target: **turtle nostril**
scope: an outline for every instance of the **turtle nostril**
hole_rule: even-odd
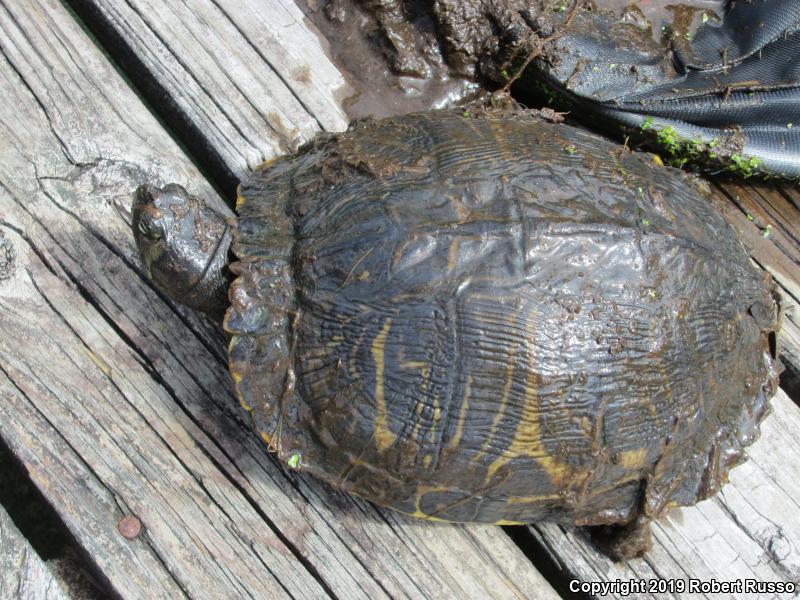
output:
[[[143,204],[151,204],[157,197],[158,191],[155,187],[148,184],[143,184],[136,190],[136,196],[139,202]]]

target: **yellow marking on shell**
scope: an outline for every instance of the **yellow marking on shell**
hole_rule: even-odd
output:
[[[502,520],[495,521],[494,524],[499,526],[508,525],[525,525],[526,523],[515,521],[500,519]]]
[[[264,170],[270,167],[270,166],[282,157],[278,156],[266,160],[258,164],[254,169],[254,171]]]
[[[441,414],[442,412],[440,407],[438,398],[433,398],[434,404],[432,421],[430,429],[430,440],[432,444],[436,443],[438,425],[441,419]]]
[[[249,412],[253,412],[253,407],[246,403],[241,395],[238,390],[239,386],[243,379],[243,377],[241,373],[233,369],[230,369],[231,378],[234,384],[236,395],[239,401],[240,405],[245,411]]]
[[[236,395],[241,407],[248,412],[252,412],[254,408],[244,401],[241,394],[239,392],[239,385],[243,380],[243,376],[239,371],[235,369],[233,363],[229,363],[229,370],[234,386]],[[233,336],[229,342],[228,351],[230,353],[239,341],[239,336]]]
[[[495,438],[496,430],[504,416],[506,407],[508,403],[510,391],[513,383],[514,361],[513,361],[515,354],[514,349],[512,349],[507,359],[505,375],[505,381],[501,397],[496,415],[492,423],[490,431],[481,447],[481,452],[477,454],[472,460],[479,460],[490,444]],[[495,473],[491,469],[487,475],[487,480]]]
[[[458,523],[458,521],[452,521],[429,515],[423,512],[418,506],[419,500],[419,495],[417,501],[417,506],[414,512],[410,512],[404,511],[392,505],[377,503],[374,498],[370,498],[354,490],[348,490],[349,494],[357,496],[378,504],[401,514],[414,518],[436,522],[453,523]],[[449,488],[428,488],[427,492],[436,490],[443,491],[447,491]]]
[[[399,366],[404,369],[418,369],[422,370],[429,366],[429,363],[422,361],[402,361]]]
[[[469,407],[469,400],[471,392],[472,380],[472,376],[468,374],[464,394],[463,403],[459,414],[454,435],[448,446],[451,449],[456,448],[459,446],[463,433],[463,429],[466,418],[466,413]]]
[[[430,363],[424,361],[406,360],[402,360],[398,363],[402,369],[417,370],[421,372],[422,382],[422,388],[428,389],[430,382],[431,368]],[[418,418],[415,422],[411,432],[408,437],[415,440],[418,438],[418,433],[421,423]],[[418,417],[421,416],[426,405],[422,402],[418,401],[414,411]],[[434,437],[435,429],[431,428],[431,435]],[[439,408],[434,408],[434,418],[436,418],[436,412]],[[402,356],[404,350],[400,349],[400,355]]]
[[[555,492],[557,493],[522,496],[510,496],[505,500],[509,504],[531,504],[540,502],[546,500],[563,500],[563,495],[559,492]]]
[[[342,484],[349,479],[354,470],[359,467],[370,467],[371,465],[363,460],[363,456],[367,451],[369,445],[369,441],[362,449],[358,456],[354,458],[348,457],[348,463],[342,471],[338,474],[339,484]]]
[[[460,244],[460,240],[456,238],[452,240],[449,247],[448,256],[448,268],[450,271],[454,271],[456,267],[458,255],[458,252]]]
[[[415,505],[415,509],[413,513],[397,511],[415,518],[438,522],[455,522],[438,517],[430,515],[421,510],[420,505],[423,495],[433,492],[447,492],[451,491],[451,488],[444,486],[431,486],[419,485],[417,489]]]
[[[626,469],[637,469],[645,466],[646,458],[646,448],[642,447],[641,449],[625,451],[619,453],[619,464]]]
[[[430,516],[418,509],[415,512],[411,513],[398,510],[401,513],[414,518],[435,522],[453,522],[438,517]]]
[[[237,194],[235,208],[237,211],[245,204],[246,200],[244,196],[242,196],[239,187],[237,187]]]
[[[271,442],[271,436],[268,434],[264,432],[259,432],[259,434],[263,441],[269,446]]]
[[[332,336],[325,344],[325,352],[321,354],[326,357],[332,352],[336,350],[343,340],[342,336],[338,334]]]
[[[652,160],[656,165],[661,166],[663,167],[664,165],[663,161],[659,155],[653,154],[652,156]]]
[[[373,342],[371,348],[372,355],[375,366],[375,389],[376,411],[374,430],[374,436],[378,450],[383,451],[395,442],[396,435],[389,430],[387,421],[388,417],[384,394],[385,354],[385,345],[392,322],[390,318],[385,321],[382,329]]]
[[[548,452],[542,441],[539,419],[539,406],[536,394],[534,365],[530,363],[526,380],[526,395],[523,411],[521,415],[511,444],[487,469],[486,482],[487,484],[502,466],[517,458],[523,457],[535,459],[542,467],[557,487],[564,487],[567,480],[572,474],[572,470],[568,464],[559,461]],[[533,363],[533,357],[529,357],[529,361]]]
[[[358,358],[359,352],[350,352],[348,357],[347,368],[347,372],[354,377],[359,377],[359,363]],[[364,341],[364,337],[366,333],[366,328],[362,328],[359,332],[356,338],[352,344],[354,347],[360,349]]]

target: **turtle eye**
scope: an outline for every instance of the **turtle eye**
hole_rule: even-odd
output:
[[[140,219],[138,224],[138,228],[141,233],[146,237],[151,240],[157,240],[161,238],[161,234],[150,226],[150,224],[145,219]]]

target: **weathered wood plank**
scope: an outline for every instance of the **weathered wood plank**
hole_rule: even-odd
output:
[[[564,566],[564,575],[590,579],[645,578],[663,576],[708,578],[739,577],[748,573],[759,579],[797,577],[798,537],[793,517],[797,509],[793,496],[774,483],[782,479],[774,472],[798,473],[798,458],[783,432],[778,437],[783,441],[758,454],[770,435],[769,428],[775,419],[795,418],[797,410],[782,398],[774,415],[764,425],[764,438],[751,450],[752,461],[732,472],[733,483],[717,498],[682,512],[682,524],[676,515],[656,527],[656,546],[648,558],[617,567],[596,553],[581,533],[549,525],[533,529]],[[467,596],[487,595],[499,597],[509,589],[506,579],[518,586],[513,595],[537,596],[529,585],[522,585],[519,570],[498,568],[521,559],[511,548],[509,558],[499,559],[495,549],[491,562],[499,566],[487,580],[485,570],[474,574],[469,566],[460,574],[449,568],[435,573],[427,571],[430,555],[457,556],[454,544],[465,544],[466,537],[438,537],[442,532],[468,531],[480,545],[500,532],[489,528],[430,528],[424,524],[409,524],[402,516],[372,511],[372,508],[303,479],[296,480],[296,494],[289,503],[281,503],[283,493],[245,476],[240,484],[252,497],[263,497],[281,513],[277,521],[293,545],[305,543],[303,535],[294,533],[298,507],[302,507],[302,518],[311,520],[315,513],[363,564],[371,565],[371,559],[384,566],[380,580],[381,591],[393,596],[427,594],[441,598],[453,592],[453,585],[461,585],[460,593]],[[743,211],[732,204],[735,221],[756,260],[769,269],[770,262],[763,257],[777,238],[764,238],[756,222],[748,221]],[[157,353],[148,353],[160,373],[169,373],[170,363]],[[218,101],[224,105],[237,103],[236,97],[225,98],[230,89],[219,89]],[[795,276],[783,277],[773,268],[780,284],[790,291]],[[258,448],[246,447],[254,464],[263,469]],[[186,119],[202,125],[203,117],[187,111]],[[121,37],[128,35],[124,19],[115,24]],[[179,54],[179,62],[192,62],[192,53]],[[393,543],[387,536],[385,526],[398,534]],[[160,78],[158,63],[153,62],[153,77]],[[170,340],[162,336],[158,343],[170,348]],[[192,325],[190,335],[197,335],[198,329]],[[424,580],[428,588],[424,591],[419,587]],[[794,421],[781,432],[791,431]],[[246,125],[255,131],[258,123]],[[175,330],[184,331],[180,323]],[[496,578],[498,572],[508,574]]]
[[[346,128],[347,121],[340,100],[351,93],[343,77],[325,54],[314,31],[310,29],[302,13],[291,0],[222,3],[211,0],[187,0],[180,2],[165,2],[157,0],[73,0],[72,4],[82,12],[103,23],[122,37],[129,50],[144,66],[164,93],[164,98],[174,102],[178,111],[192,117],[192,124],[207,140],[205,152],[214,151],[236,177],[241,179],[255,166],[310,138],[318,129],[341,130]]]
[[[730,201],[726,217],[737,231],[754,260],[772,275],[779,286],[786,311],[779,339],[782,360],[792,366],[800,374],[800,192],[795,184],[744,183],[735,181],[719,183],[717,187]]]
[[[4,509],[0,505],[0,598],[16,598],[30,600],[69,600],[69,595],[53,575],[45,564],[16,527]]]
[[[0,170],[0,211],[5,238],[15,245],[18,265],[12,277],[3,282],[0,299],[0,353],[2,397],[0,433],[114,586],[132,596],[176,597],[221,588],[251,590],[282,586],[263,564],[268,558],[293,595],[327,596],[322,588],[273,533],[250,545],[228,535],[230,505],[247,507],[247,501],[234,497],[227,503],[204,490],[198,475],[210,469],[201,463],[202,453],[164,403],[149,408],[155,397],[141,394],[155,384],[125,339],[126,322],[117,333],[95,304],[97,296],[115,297],[125,289],[108,276],[123,266],[114,254],[113,238],[125,241],[124,226],[115,203],[146,173],[196,179],[198,174],[169,139],[122,84],[57,2],[19,6],[7,2],[0,10],[2,56],[0,79],[6,102],[1,125],[4,162]],[[146,534],[136,542],[126,542],[116,530],[117,519],[132,511],[146,522]],[[252,526],[261,525],[261,519],[251,507],[248,516]],[[155,409],[163,415],[148,422],[144,417]],[[124,312],[124,297],[113,309]],[[176,158],[162,160],[164,150]]]
[[[209,0],[168,3],[163,0],[71,0],[83,13],[89,15],[94,25],[113,34],[127,50],[141,60],[148,74],[165,92],[188,122],[205,137],[205,142],[236,177],[245,177],[249,169],[312,135],[319,128],[335,130],[346,128],[347,118],[342,108],[342,99],[354,92],[327,56],[316,31],[291,0],[279,0],[220,3]],[[789,308],[800,300],[800,239],[795,221],[800,217],[796,191],[792,185],[745,184],[721,183],[716,189],[729,197],[738,208],[755,216],[754,221],[747,221],[744,213],[730,216],[757,261],[774,276],[784,291]],[[800,317],[789,311],[780,339],[786,359],[800,373]],[[769,240],[761,236],[763,228],[774,223]]]
[[[124,597],[201,597],[482,598],[554,598],[554,592],[511,541],[496,529],[434,525],[391,514],[278,467],[245,425],[233,400],[220,335],[196,317],[168,304],[141,278],[126,217],[132,191],[141,181],[178,181],[213,199],[213,191],[56,0],[7,0],[0,5],[0,85],[6,100],[0,113],[0,230],[16,251],[16,268],[0,285],[0,434],[118,594]],[[143,524],[143,533],[131,541],[120,535],[116,523],[125,515],[135,515]]]
[[[732,471],[729,482],[717,496],[693,507],[678,509],[654,526],[654,547],[644,558],[617,565],[599,554],[583,532],[553,525],[535,526],[530,530],[555,556],[561,567],[565,578],[592,581],[671,579],[711,581],[732,581],[749,578],[761,581],[800,582],[800,476],[800,452],[795,441],[800,425],[800,409],[780,391],[774,400],[774,413],[763,422],[761,438],[748,450],[750,460]],[[719,594],[646,594],[632,594],[629,598],[720,598]],[[793,594],[766,594],[739,594],[731,597],[763,600],[797,597]],[[623,598],[621,594],[610,594],[609,598]]]

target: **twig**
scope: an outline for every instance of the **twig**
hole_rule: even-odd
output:
[[[564,35],[572,20],[577,13],[582,0],[575,0],[566,18],[557,31],[545,38],[539,40],[536,44],[536,48],[531,51],[523,63],[517,70],[498,91],[498,94],[507,93],[512,85],[523,73],[534,58],[540,56],[546,44],[559,38]]]

